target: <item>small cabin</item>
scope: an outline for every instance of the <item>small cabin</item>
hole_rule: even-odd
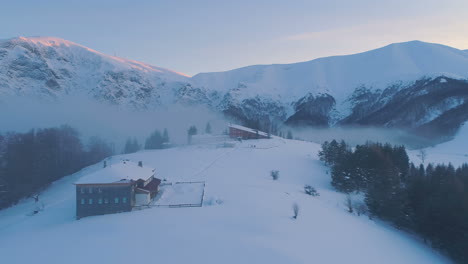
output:
[[[75,183],[76,189],[76,215],[77,219],[88,216],[107,214],[131,211],[134,206],[150,204],[158,192],[161,180],[154,177],[155,171],[153,168],[145,167],[140,163],[136,163],[125,160],[116,164],[111,164],[95,172],[85,176]]]
[[[248,139],[266,139],[270,138],[269,134],[265,133],[265,132],[238,125],[234,125],[230,124],[229,127],[229,136],[232,138],[247,140]]]
[[[160,179],[154,178],[154,176],[152,176],[146,180],[140,179],[139,178],[136,182],[135,191],[135,204],[138,205],[146,205],[150,203],[154,198],[158,192],[161,181]]]

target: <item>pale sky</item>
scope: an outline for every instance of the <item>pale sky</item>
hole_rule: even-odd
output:
[[[310,60],[321,57],[356,53],[380,47],[391,43],[418,40],[443,44],[462,49],[468,49],[468,0],[329,0],[325,1],[309,0],[238,0],[234,1],[212,0],[166,0],[133,0],[83,0],[77,1],[55,0],[0,0],[0,39],[21,36],[52,36],[66,39],[105,53],[140,61],[192,75],[201,72],[223,71],[255,64],[290,63]]]

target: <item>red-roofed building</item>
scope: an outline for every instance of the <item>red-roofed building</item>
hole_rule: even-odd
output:
[[[238,125],[234,125],[230,124],[229,127],[229,135],[231,138],[242,139],[246,140],[249,139],[267,139],[271,137],[266,133],[255,129],[253,129]]]

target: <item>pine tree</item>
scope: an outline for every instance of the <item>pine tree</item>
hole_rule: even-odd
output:
[[[210,123],[211,122],[207,122],[205,129],[205,133],[207,134],[211,134],[212,133],[212,129]]]
[[[123,153],[126,154],[132,153],[136,152],[140,150],[140,146],[136,138],[128,138],[125,144]]]
[[[192,142],[192,136],[196,135],[197,134],[197,130],[196,126],[192,125],[193,126],[190,126],[187,132],[188,138],[188,144],[191,144]]]
[[[165,127],[163,133],[163,134],[162,138],[163,136],[163,143],[168,143],[170,142],[169,133],[168,135],[168,131]]]
[[[159,149],[163,148],[164,139],[159,130],[156,130],[146,139],[145,144],[145,149]]]

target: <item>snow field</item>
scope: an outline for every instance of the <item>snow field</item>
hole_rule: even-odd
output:
[[[449,261],[407,234],[400,232],[385,224],[347,213],[344,204],[345,195],[336,192],[331,188],[329,176],[316,155],[320,148],[318,144],[289,140],[272,139],[240,142],[232,149],[198,145],[163,150],[138,152],[134,154],[115,156],[113,162],[126,158],[136,162],[142,160],[144,165],[156,168],[156,176],[169,182],[186,181],[206,181],[204,207],[186,208],[170,208],[158,207],[125,213],[84,218],[78,221],[74,219],[75,197],[73,182],[87,174],[100,168],[98,164],[54,183],[41,197],[46,209],[35,216],[25,216],[34,203],[28,200],[0,212],[0,254],[5,263],[35,263],[39,260],[43,263],[134,263],[142,261],[172,263],[377,263],[449,263]],[[302,191],[305,184],[312,185],[320,193],[319,197],[308,196]],[[292,220],[294,202],[298,204],[300,209],[298,219]],[[279,170],[279,180],[273,181],[270,175],[270,170]]]

